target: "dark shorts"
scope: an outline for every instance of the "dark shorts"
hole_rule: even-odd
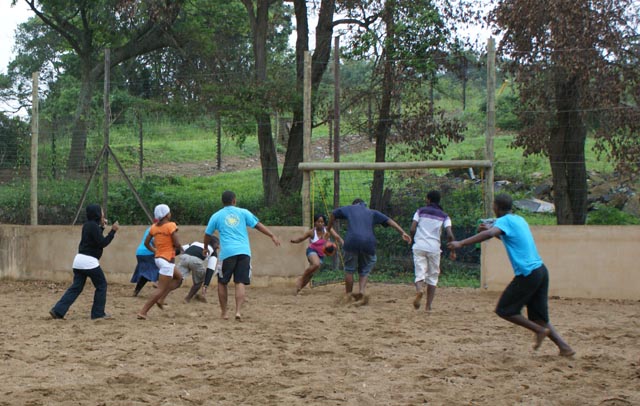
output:
[[[528,319],[532,321],[540,321],[549,322],[548,309],[548,294],[549,278],[547,268],[543,265],[533,271],[527,276],[516,276],[506,288],[499,299],[495,312],[502,317],[514,316],[520,314],[523,307],[526,306],[527,310]]]
[[[251,269],[251,257],[247,255],[236,255],[224,259],[222,263],[222,277],[218,276],[218,282],[224,285],[228,284],[233,276],[234,283],[238,284],[239,283],[246,285],[250,285]]]

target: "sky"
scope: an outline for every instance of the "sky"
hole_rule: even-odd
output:
[[[17,6],[11,7],[11,0],[0,0],[0,72],[6,73],[6,68],[12,56],[12,49],[14,42],[14,32],[18,25],[23,22],[33,15],[27,6],[22,2],[18,2]]]

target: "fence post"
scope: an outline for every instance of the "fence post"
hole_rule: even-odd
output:
[[[304,118],[303,123],[303,162],[309,162],[311,159],[311,109],[311,60],[309,52],[305,50],[304,57],[304,80],[303,103]],[[303,171],[302,198],[302,222],[304,227],[308,227],[311,222],[311,201],[310,197],[311,193],[310,175],[310,171]]]
[[[110,91],[110,49],[105,49],[104,72],[104,92],[103,96],[104,112],[104,149],[105,153],[103,165],[103,202],[102,206],[105,217],[107,216],[108,206],[107,208],[108,200],[108,173],[109,137],[109,131],[111,116],[109,93]]]
[[[495,39],[489,37],[487,47],[487,122],[485,152],[485,159],[493,163],[494,161],[494,139],[496,131],[495,88],[496,79],[495,60],[496,55],[495,50]],[[484,204],[486,217],[493,217],[492,211],[494,194],[494,170],[493,165],[485,170],[485,200]]]
[[[32,137],[31,142],[31,152],[30,163],[31,177],[30,200],[31,216],[30,214],[31,225],[38,225],[38,155],[39,133],[39,72],[34,72],[32,75],[32,104],[31,127],[31,133]]]

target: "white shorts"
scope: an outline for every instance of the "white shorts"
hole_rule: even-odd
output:
[[[159,270],[159,274],[161,275],[168,276],[173,278],[174,272],[175,264],[168,261],[162,258],[155,258],[155,263]]]
[[[440,252],[434,253],[417,249],[413,249],[413,254],[415,273],[415,282],[423,281],[432,286],[437,286],[440,269],[439,267],[441,254]]]

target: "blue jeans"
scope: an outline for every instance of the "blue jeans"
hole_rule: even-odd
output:
[[[101,267],[86,270],[80,269],[73,269],[74,275],[73,281],[71,285],[52,309],[55,314],[63,318],[68,310],[82,292],[87,278],[90,278],[95,288],[94,298],[91,313],[91,319],[101,318],[105,316],[105,309],[107,290],[107,281]]]
[[[362,252],[363,251],[355,252],[345,251],[344,256],[344,268],[345,272],[349,273],[353,273],[358,272],[359,276],[364,277],[368,276],[372,270],[377,260],[376,254],[372,255]]]

